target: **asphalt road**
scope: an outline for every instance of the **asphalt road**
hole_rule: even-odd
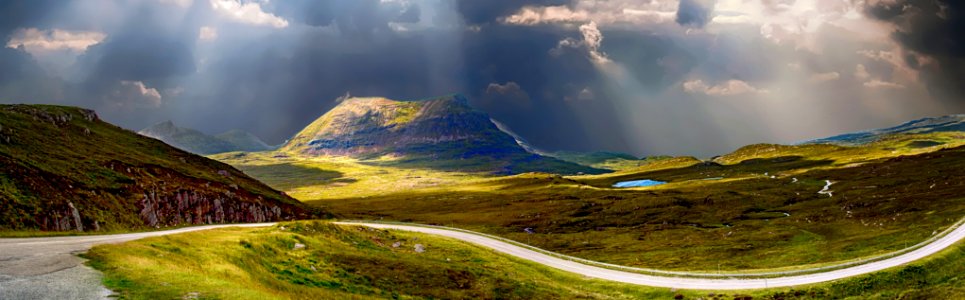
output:
[[[143,238],[225,227],[262,227],[274,225],[274,223],[237,224],[202,226],[163,231],[110,235],[0,239],[0,299],[105,299],[112,293],[100,284],[100,273],[82,264],[83,260],[75,255],[100,244],[119,243]],[[474,233],[439,228],[392,224],[356,222],[337,222],[337,224],[417,232],[453,238],[489,248],[499,252],[561,270],[589,277],[640,285],[683,289],[716,290],[752,289],[801,285],[830,281],[873,272],[909,263],[938,252],[965,238],[965,226],[961,226],[921,248],[893,257],[850,267],[817,273],[760,279],[709,278],[689,278],[641,274],[598,267],[556,257]]]
[[[351,222],[342,222],[338,224],[365,226],[375,228],[400,230],[424,233],[454,238],[492,249],[496,251],[534,262],[557,269],[590,277],[638,285],[684,289],[709,290],[738,290],[794,286],[824,282],[865,274],[909,263],[936,253],[954,244],[965,237],[965,226],[960,226],[942,237],[918,249],[893,257],[864,264],[824,272],[768,278],[745,279],[725,278],[718,279],[708,278],[689,278],[651,275],[614,270],[585,264],[552,256],[508,243],[476,234],[439,228],[404,225]]]
[[[100,273],[82,264],[85,260],[75,255],[86,251],[95,245],[125,242],[143,238],[225,227],[261,227],[274,225],[274,223],[261,223],[257,224],[236,224],[189,227],[164,231],[109,235],[26,238],[8,238],[0,239],[0,299],[106,299],[112,293],[102,286]]]

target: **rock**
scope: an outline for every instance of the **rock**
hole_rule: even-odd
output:
[[[298,250],[303,249],[307,246],[305,244],[299,243],[295,243],[293,247],[293,250]]]
[[[425,247],[421,244],[415,244],[414,249],[414,251],[418,253],[422,253],[425,252]]]
[[[226,177],[230,177],[230,173],[226,170],[218,170],[217,173],[222,176]]]
[[[82,222],[78,209],[74,206],[72,202],[68,202],[68,205],[71,211],[73,218],[77,231],[82,232],[84,231]]]
[[[402,244],[401,242],[396,242],[392,244],[392,247],[395,248],[399,248]]]

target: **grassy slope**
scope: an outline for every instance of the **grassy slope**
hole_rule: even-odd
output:
[[[564,177],[535,174],[467,181],[462,186],[407,190],[399,187],[394,193],[342,199],[334,198],[312,202],[351,218],[395,220],[454,226],[500,235],[551,250],[591,259],[627,265],[668,269],[700,270],[731,269],[761,269],[825,263],[893,251],[922,240],[965,215],[965,147],[918,156],[897,156],[932,151],[941,147],[923,149],[903,146],[912,141],[907,137],[871,148],[847,149],[836,152],[819,152],[808,146],[780,150],[784,153],[760,158],[744,153],[742,163],[722,165],[683,158],[611,175]],[[667,185],[650,188],[608,189],[615,181],[646,178],[671,182]],[[833,197],[817,194],[826,180],[833,180]],[[524,234],[523,228],[533,228],[537,234]],[[958,139],[945,146],[962,144]],[[723,177],[720,181],[700,179]]]
[[[126,299],[169,299],[193,296],[209,299],[276,299],[389,298],[412,299],[448,298],[465,299],[670,299],[677,294],[686,299],[733,299],[739,296],[751,296],[756,299],[954,299],[965,296],[961,274],[965,273],[965,245],[959,244],[931,258],[906,266],[833,282],[800,287],[745,291],[677,291],[592,280],[513,258],[459,241],[420,234],[336,226],[320,222],[305,222],[266,229],[224,229],[139,240],[122,244],[97,246],[87,254],[91,265],[105,273],[105,284]],[[425,253],[415,253],[415,243],[425,245]],[[305,244],[305,249],[293,250],[295,243]]]
[[[187,190],[211,197],[223,197],[252,202],[276,203],[286,209],[302,210],[297,201],[249,177],[228,165],[176,149],[154,139],[148,138],[96,119],[92,112],[72,107],[41,105],[2,105],[0,109],[0,140],[0,211],[0,230],[36,230],[44,227],[44,218],[56,215],[66,216],[67,203],[72,202],[80,212],[85,227],[91,229],[95,220],[103,231],[124,231],[143,227],[136,204],[148,192],[153,191],[161,195],[166,191]]]
[[[673,295],[669,290],[641,288],[581,278],[494,253],[488,250],[453,240],[418,234],[338,226],[320,222],[307,222],[266,229],[225,229],[147,239],[116,245],[95,246],[86,256],[92,260],[91,265],[105,273],[105,284],[129,299],[172,299],[195,293],[203,298],[218,299],[329,299],[344,298],[529,299],[593,298],[608,299],[668,298]],[[415,244],[425,245],[425,253],[415,253]],[[305,244],[305,249],[293,250],[295,243]]]
[[[526,152],[509,134],[499,130],[486,114],[469,106],[461,96],[454,95],[415,101],[399,101],[382,98],[352,98],[346,100],[308,125],[278,150],[290,156],[316,157],[327,155],[336,155],[365,160],[378,160],[378,165],[402,168],[428,168],[446,171],[485,172],[500,174],[515,174],[533,171],[549,171],[570,174],[587,173],[598,174],[606,171]]]

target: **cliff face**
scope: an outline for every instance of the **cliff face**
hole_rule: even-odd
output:
[[[373,158],[387,155],[400,158],[399,164],[425,166],[437,168],[508,173],[535,171],[570,173],[600,171],[528,152],[512,136],[501,130],[491,120],[488,115],[469,106],[467,100],[460,94],[417,101],[399,101],[382,98],[355,98],[347,99],[309,125],[290,140],[280,150],[307,156],[331,155],[364,158]]]
[[[257,181],[228,165],[186,152],[99,120],[93,111],[70,107],[29,105],[1,105],[0,110],[0,229],[79,230],[125,230],[138,228],[198,224],[276,221],[310,217],[319,212],[309,212],[301,203]]]

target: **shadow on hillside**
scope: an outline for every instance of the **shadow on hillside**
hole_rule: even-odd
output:
[[[729,165],[723,165],[708,161],[694,164],[686,167],[635,173],[585,182],[593,186],[607,187],[612,186],[614,183],[627,180],[646,179],[665,181],[669,182],[711,178],[719,177],[724,178],[753,174],[773,174],[790,170],[811,168],[830,165],[835,161],[826,159],[818,160],[812,160],[799,156],[784,156],[773,158],[756,158],[745,160],[737,164]]]
[[[267,184],[276,189],[282,190],[340,182],[350,183],[358,180],[351,178],[343,178],[345,174],[341,172],[288,163],[278,163],[280,164],[262,165],[241,165],[237,167],[247,174]]]

